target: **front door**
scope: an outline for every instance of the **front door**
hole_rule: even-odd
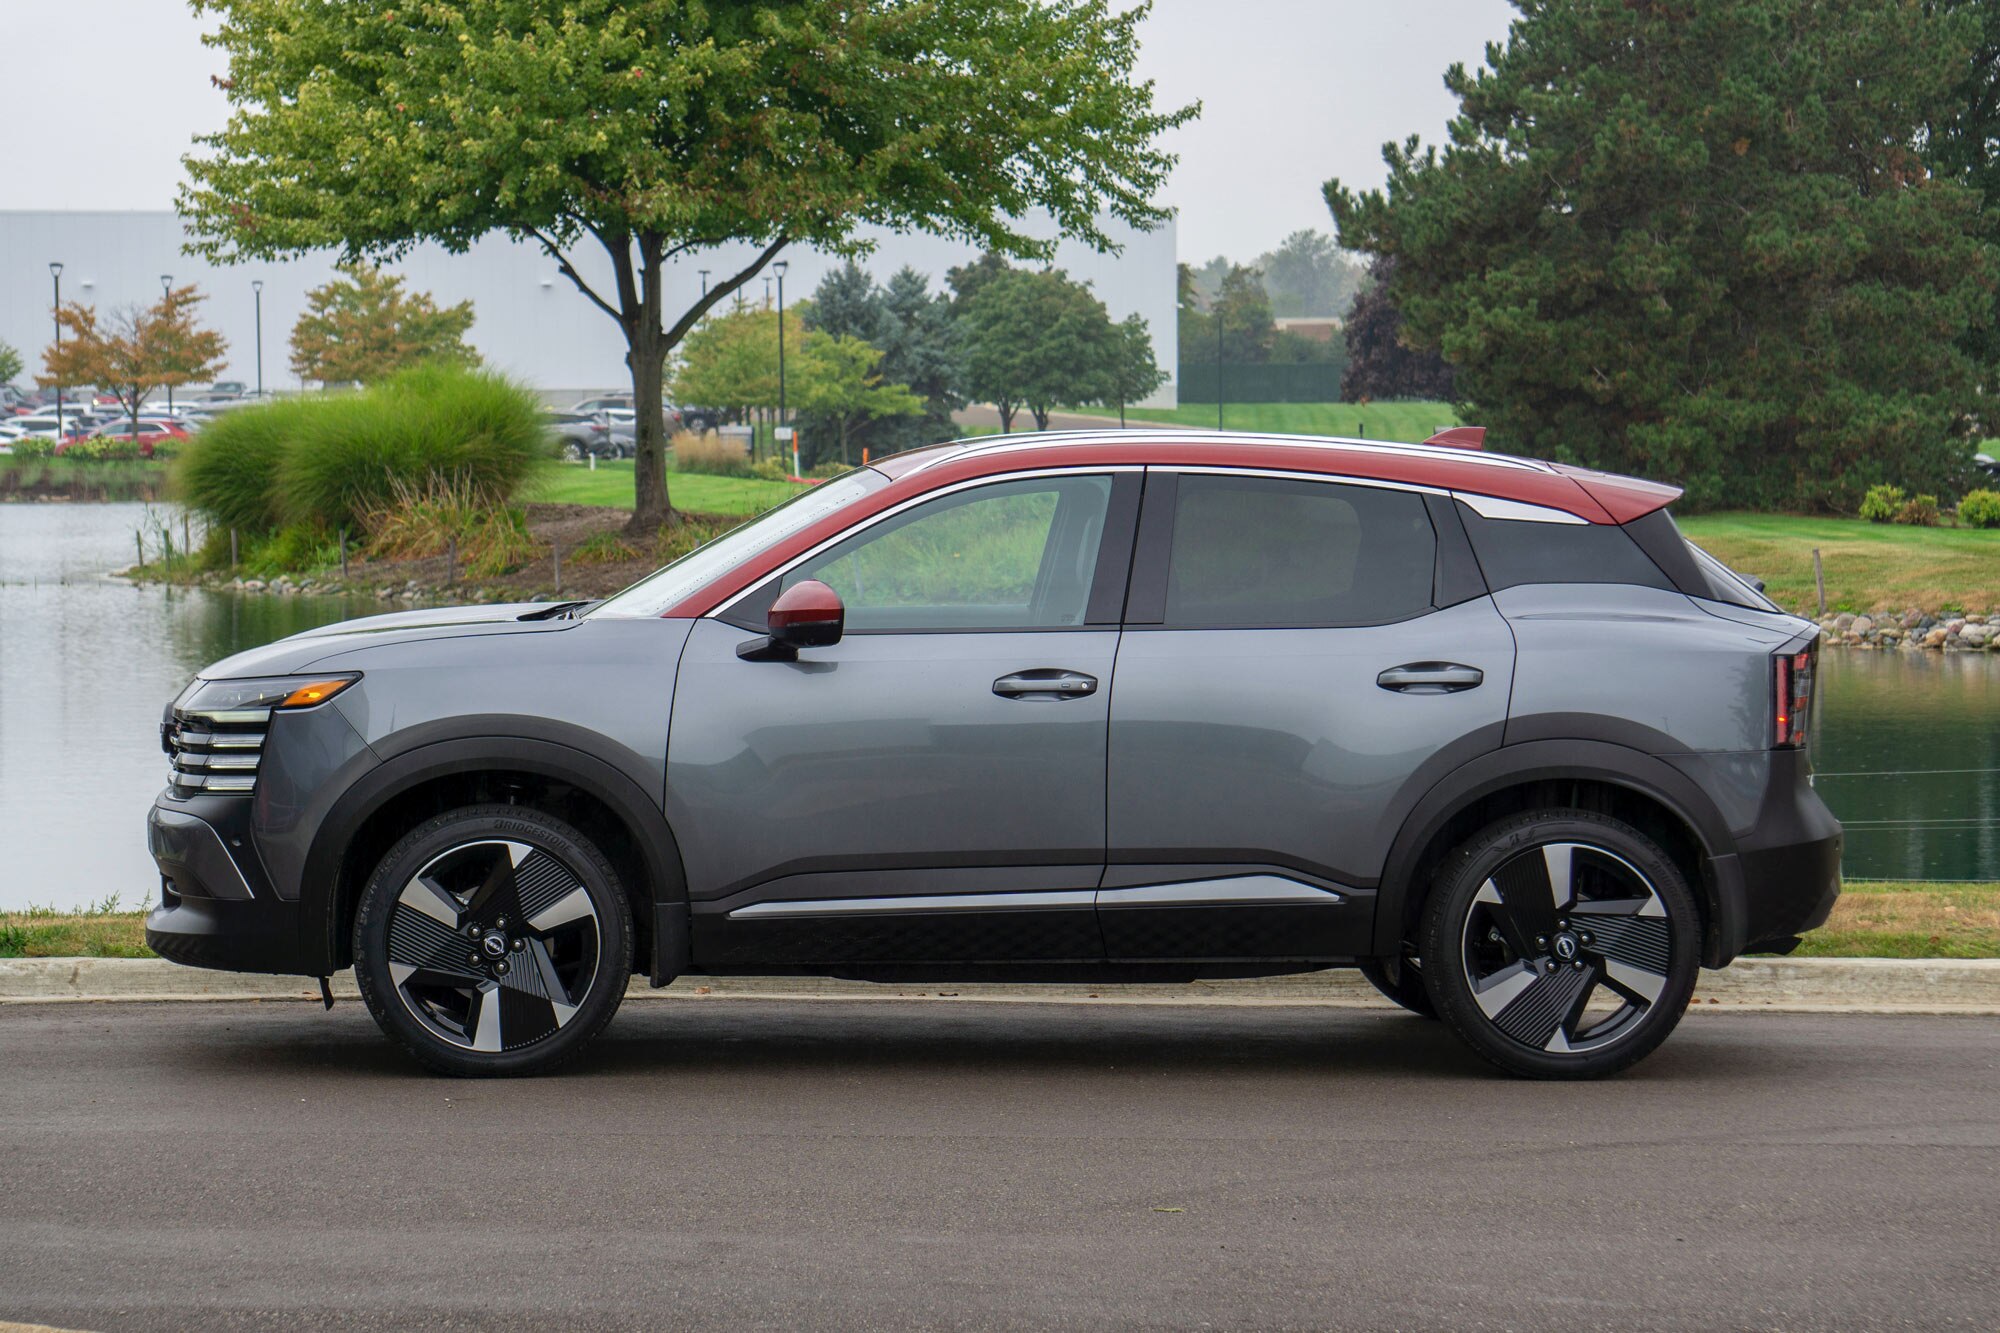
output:
[[[1407,806],[1441,775],[1500,742],[1515,656],[1511,633],[1470,566],[1462,532],[1437,528],[1457,521],[1448,506],[1410,489],[1289,476],[1151,472],[1111,713],[1107,872],[1098,903],[1111,959],[1329,959],[1370,953],[1374,889]]]
[[[1138,471],[1063,472],[966,485],[895,511],[799,562],[694,629],[680,663],[669,742],[667,806],[688,873],[696,965],[1102,960],[1092,898],[1104,864],[1106,723],[1140,477]],[[847,607],[843,640],[786,662],[744,661],[736,654],[781,588],[810,577],[832,585]]]

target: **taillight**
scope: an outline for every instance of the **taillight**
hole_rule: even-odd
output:
[[[1803,651],[1773,655],[1774,707],[1773,748],[1803,748],[1807,743],[1814,683],[1817,640]]]

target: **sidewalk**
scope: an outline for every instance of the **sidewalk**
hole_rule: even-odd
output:
[[[1702,971],[1692,1008],[1810,1012],[2000,1014],[2000,960],[1791,959],[1751,958],[1720,972]],[[687,977],[658,992],[636,977],[627,998],[638,1000],[761,998],[856,1000],[926,998],[1012,1002],[1388,1006],[1355,970],[1340,969],[1294,976],[1184,984],[1088,986],[1069,984],[971,983],[954,986],[887,985],[818,978]],[[0,1004],[73,1001],[256,1000],[318,1000],[317,984],[308,979],[213,972],[151,959],[0,959]],[[331,982],[336,999],[358,999],[351,972],[342,972]]]

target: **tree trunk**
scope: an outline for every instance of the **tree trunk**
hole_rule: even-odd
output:
[[[1046,405],[1037,405],[1031,404],[1030,409],[1036,424],[1037,432],[1046,432],[1048,428],[1048,420],[1050,413],[1050,408]]]
[[[627,359],[631,370],[635,413],[635,509],[626,531],[633,536],[647,536],[674,522],[665,467],[666,437],[663,388],[664,349],[658,327],[643,322],[633,333]]]
[[[1011,423],[1018,409],[1010,402],[1002,401],[995,404],[998,413],[1003,434],[1011,433]]]

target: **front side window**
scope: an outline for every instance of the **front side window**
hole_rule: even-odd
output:
[[[1187,474],[1179,478],[1168,568],[1165,625],[1188,628],[1371,625],[1406,619],[1431,610],[1436,539],[1422,496],[1410,492],[1305,480]]]
[[[996,483],[939,497],[874,525],[787,573],[784,587],[809,578],[826,582],[846,605],[846,630],[1054,629],[1083,625],[1112,489],[1111,476],[1076,475]]]

